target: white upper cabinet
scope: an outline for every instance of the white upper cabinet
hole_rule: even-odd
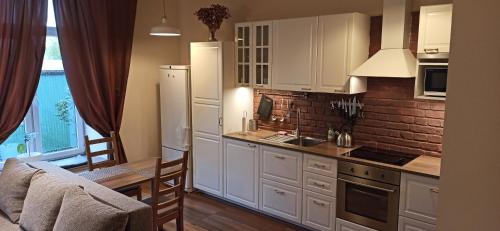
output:
[[[252,53],[252,23],[239,23],[235,25],[235,41],[236,47],[235,51],[236,61],[236,71],[235,69],[236,77],[236,84],[239,86],[251,86],[251,81]]]
[[[315,82],[316,74],[317,40],[317,35],[318,17],[308,17],[306,18],[298,18],[273,21],[273,51],[272,88],[282,90],[305,91],[312,91]]]
[[[317,78],[314,90],[320,92],[351,94],[366,92],[366,78],[351,77],[352,81],[348,74],[368,59],[370,37],[369,33],[370,27],[370,20],[369,16],[357,13],[351,13],[349,14],[344,14],[321,16],[319,17],[318,32],[318,45]]]
[[[254,44],[253,49],[253,86],[256,88],[271,88],[271,84],[272,52],[272,21],[264,21],[262,22],[253,22],[253,29],[254,33],[253,40]]]
[[[418,43],[418,53],[430,54],[441,53],[448,53],[450,46],[450,41],[452,18],[452,4],[446,4],[442,5],[422,6],[420,10],[419,32]]]

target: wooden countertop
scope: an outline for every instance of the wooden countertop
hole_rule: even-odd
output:
[[[262,130],[255,132],[247,132],[247,134],[242,134],[238,132],[225,134],[223,137],[243,141],[272,146],[285,149],[334,158],[341,160],[378,167],[410,173],[438,178],[440,177],[440,167],[441,159],[436,157],[422,155],[407,164],[403,166],[397,166],[345,156],[344,154],[361,147],[358,145],[352,148],[345,148],[337,147],[335,143],[331,142],[326,142],[310,147],[306,147],[283,143],[275,142],[264,140],[264,138],[274,135],[277,132]]]

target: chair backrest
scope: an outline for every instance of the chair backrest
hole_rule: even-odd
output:
[[[114,166],[118,164],[117,144],[115,132],[112,131],[109,137],[100,138],[100,139],[89,140],[88,136],[85,136],[85,151],[87,159],[89,171],[93,171],[94,169]],[[100,162],[94,164],[92,158],[94,157],[101,156],[103,155],[107,155],[109,160]],[[93,152],[91,149],[91,145],[97,145],[100,144],[106,144],[106,149]]]
[[[154,185],[154,189],[152,189],[152,198],[153,220],[154,224],[163,224],[179,216],[182,216],[184,193],[186,175],[188,158],[188,152],[185,151],[182,158],[167,162],[162,162],[161,158],[157,159],[155,172]],[[160,202],[160,197],[165,196],[169,200]]]

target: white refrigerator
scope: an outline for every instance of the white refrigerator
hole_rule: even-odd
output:
[[[193,187],[193,179],[191,134],[191,130],[190,79],[190,70],[189,66],[179,65],[164,65],[160,67],[160,92],[161,124],[162,158],[165,160],[172,160],[180,158],[184,151],[189,151],[188,169],[186,183],[186,191],[192,191]]]

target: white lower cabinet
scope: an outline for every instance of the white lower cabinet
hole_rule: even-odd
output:
[[[336,231],[376,231],[376,230],[362,226],[357,224],[340,219],[337,218],[336,221]]]
[[[435,225],[430,224],[416,220],[413,219],[400,216],[399,218],[398,231],[433,231],[437,230]]]
[[[304,190],[303,195],[302,224],[315,229],[325,231],[331,231],[335,230],[336,208],[336,202],[335,198]]]
[[[405,173],[401,174],[400,198],[399,215],[432,224],[436,224],[437,217],[438,195],[439,197],[438,179]]]
[[[335,178],[328,177],[308,172],[304,171],[303,174],[303,189],[333,197],[337,196],[336,195],[336,186],[337,182]]]
[[[278,182],[297,187],[302,187],[302,164],[303,158],[302,153],[283,149],[266,146],[262,146],[261,151],[261,177]]]
[[[252,143],[238,141],[229,139],[224,139],[224,164],[225,162],[224,175],[225,179],[224,196],[227,199],[243,205],[257,209],[258,208],[259,176],[259,146]]]
[[[295,187],[272,181],[264,179],[261,179],[260,192],[259,209],[270,214],[295,222],[300,223],[301,221],[302,189]]]

